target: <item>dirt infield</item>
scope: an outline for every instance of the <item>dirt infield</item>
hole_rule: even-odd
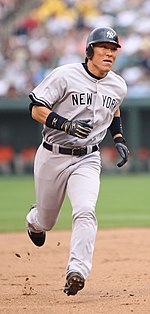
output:
[[[70,232],[60,232],[52,231],[47,234],[47,239],[44,247],[40,248],[34,246],[30,241],[25,233],[0,234],[0,313],[4,314],[8,313],[47,314],[72,314],[76,313],[93,314],[126,314],[130,313],[141,314],[145,314],[150,313],[150,228],[145,229],[126,229],[104,230],[98,231],[94,256],[92,272],[86,282],[85,288],[75,296],[66,296],[63,292],[63,288],[65,281],[65,270],[69,252]]]

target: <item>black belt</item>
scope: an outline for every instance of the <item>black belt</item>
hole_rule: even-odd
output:
[[[62,154],[65,154],[75,156],[83,156],[87,154],[88,152],[88,151],[87,147],[73,148],[71,148],[59,146],[59,148],[58,152]],[[45,142],[43,142],[43,144],[44,148],[45,148],[50,151],[53,151],[53,145],[51,144],[49,144]],[[98,145],[96,145],[92,146],[92,148],[91,153],[97,151],[99,149]]]

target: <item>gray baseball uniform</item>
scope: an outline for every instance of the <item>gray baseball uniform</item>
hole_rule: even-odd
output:
[[[34,174],[35,182],[36,202],[37,206],[27,214],[27,223],[32,231],[50,230],[56,222],[66,192],[67,192],[72,206],[72,233],[70,253],[67,269],[67,273],[71,271],[80,271],[84,278],[86,279],[90,272],[92,265],[92,260],[97,227],[95,208],[98,195],[100,189],[99,185],[100,179],[101,163],[99,151],[92,152],[92,145],[98,145],[103,140],[112,121],[116,110],[118,109],[124,98],[127,90],[125,81],[111,70],[104,78],[99,79],[88,72],[83,64],[76,63],[59,67],[54,70],[31,92],[30,97],[35,104],[45,106],[70,120],[81,120],[89,119],[93,128],[87,138],[83,139],[69,135],[64,132],[43,126],[43,140],[53,145],[52,152],[43,147],[43,142],[39,147],[35,159]],[[81,157],[60,154],[59,149],[60,145],[64,147],[83,147],[87,146],[87,154]]]

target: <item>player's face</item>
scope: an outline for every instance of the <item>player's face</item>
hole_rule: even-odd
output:
[[[89,71],[93,73],[95,75],[100,77],[104,77],[111,69],[115,61],[117,54],[117,47],[115,44],[111,43],[96,43],[93,48],[94,50],[94,54],[92,60],[91,59],[89,63],[88,61],[88,67]]]

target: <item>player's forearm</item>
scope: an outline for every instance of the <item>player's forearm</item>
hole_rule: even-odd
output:
[[[117,118],[119,119],[121,124],[122,124],[121,119],[121,115],[120,117],[121,113],[120,115],[120,109],[118,108],[114,115],[114,118],[118,117]],[[113,137],[113,139],[118,138],[116,137],[121,137],[122,135],[121,131],[120,133],[116,133]],[[121,127],[122,129],[122,126]]]
[[[43,124],[43,126],[46,122],[47,118],[52,111],[48,108],[46,107],[38,106],[34,105],[36,106],[33,106],[32,111],[32,118],[37,121]]]
[[[115,112],[113,120],[109,128],[109,130],[113,138],[114,139],[118,137],[122,137],[123,133],[123,129],[122,124],[120,113],[120,109],[116,109],[118,110]]]

